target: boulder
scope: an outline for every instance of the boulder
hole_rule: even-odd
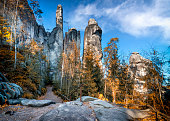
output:
[[[117,108],[119,109],[115,109],[115,110],[125,113],[135,119],[142,119],[147,117],[150,116],[147,112],[150,110],[141,110],[133,109],[121,108]]]
[[[99,107],[103,108],[101,107],[106,108],[114,108],[114,106],[107,102],[99,99],[93,101],[89,101],[91,107],[95,108]]]
[[[14,98],[15,97],[15,90],[12,89],[12,87],[10,87],[10,85],[8,83],[2,82],[5,88],[7,93],[9,93],[11,96],[10,98]],[[9,98],[8,98],[9,99]]]
[[[14,83],[9,83],[9,84],[11,87],[16,89],[17,87],[17,92],[19,95],[19,97],[21,97],[23,93],[23,89],[18,85]]]
[[[7,100],[7,104],[12,105],[22,104],[21,103],[22,100],[27,100],[24,98],[20,98],[18,99],[11,99]]]
[[[81,101],[83,102],[87,102],[91,101],[98,100],[98,98],[96,98],[88,96],[82,96]],[[80,101],[80,98],[79,98],[75,101]]]
[[[93,113],[92,109],[87,108],[89,107],[83,106],[73,105],[61,104],[60,106],[55,109],[52,110],[48,112],[42,116],[40,117],[39,121],[50,121],[48,120],[53,121],[92,121],[97,120],[93,114]]]
[[[84,104],[82,102],[78,101],[72,101],[70,102],[66,102],[67,105],[75,105],[82,106]]]
[[[100,108],[96,108],[94,109],[97,119],[100,121],[126,121],[134,119],[127,114],[123,112],[119,111],[115,109],[110,109]]]
[[[107,102],[93,97],[87,96],[83,96],[82,99],[83,102],[79,102],[80,98],[75,101],[67,102],[64,104],[59,105],[59,107],[48,112],[42,116],[41,116],[39,120],[42,121],[49,121],[47,120],[54,121],[89,121],[93,120],[106,121],[127,121],[131,120],[142,119],[147,117],[150,116],[147,112],[150,110],[144,110],[128,109],[121,107],[114,106]]]
[[[0,105],[3,105],[5,102],[4,96],[1,94],[0,95]]]
[[[28,99],[24,99],[26,100],[23,100],[22,99],[21,104],[25,106],[36,107],[40,107],[47,106],[51,104],[55,104],[56,102],[49,100],[42,100]]]
[[[18,85],[13,83],[5,82],[0,82],[0,89],[1,99],[3,95],[3,98],[9,100],[9,99],[13,99],[16,98],[14,99],[21,97],[23,93],[23,92],[22,88]]]
[[[9,94],[7,90],[3,90],[3,92],[2,93],[5,99],[10,99],[11,98],[11,94],[10,93]]]

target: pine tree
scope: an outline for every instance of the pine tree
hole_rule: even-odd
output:
[[[111,91],[112,95],[111,93],[112,100],[115,104],[116,101],[116,92],[118,88],[119,83],[118,74],[119,63],[118,54],[118,49],[117,45],[118,41],[118,38],[112,38],[108,44],[108,45],[104,50],[104,62],[106,69],[107,78],[107,82]],[[106,96],[107,94],[110,98],[110,94],[109,94],[110,92],[108,92],[108,95],[106,92]]]
[[[97,85],[95,81],[94,68],[95,64],[93,53],[90,48],[87,48],[87,50],[84,56],[83,65],[84,63],[83,68],[83,74],[82,81],[83,87],[82,91],[83,95],[89,95],[87,96],[97,97],[97,89],[98,91]]]
[[[163,72],[162,68],[163,62],[164,62],[162,57],[159,57],[159,55],[158,51],[157,51],[153,49],[150,54],[151,59],[150,60],[152,61],[146,62],[145,62],[147,66],[147,74],[143,77],[143,81],[144,80],[146,81],[146,85],[145,86],[147,87],[148,93],[146,103],[154,107],[154,108],[159,110],[162,111],[164,110],[164,105],[162,99],[162,84],[164,80],[163,76]]]
[[[104,86],[103,75],[102,68],[99,62],[99,60],[94,60],[93,70],[93,74],[94,82],[95,82],[98,89],[97,92],[101,94],[104,94]]]
[[[118,76],[119,80],[119,90],[118,88],[119,92],[118,95],[118,99],[121,103],[122,102],[125,100],[126,96],[128,93],[127,89],[129,88],[127,86],[129,85],[127,84],[129,79],[128,78],[128,65],[124,62],[126,61],[123,61],[120,66],[119,69],[119,78]]]

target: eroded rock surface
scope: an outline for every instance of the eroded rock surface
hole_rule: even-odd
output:
[[[63,48],[63,32],[60,26],[58,25],[57,25],[50,34],[48,40],[48,52],[49,52],[48,56],[50,64],[50,73],[51,81],[55,81],[59,79],[56,79],[57,71],[57,62],[59,58],[60,54],[61,55]]]
[[[133,78],[135,82],[135,85],[134,90],[142,94],[147,92],[147,88],[145,86],[144,88],[145,82],[146,81],[140,79],[147,74],[147,71],[148,65],[151,61],[142,57],[138,52],[133,52],[130,57],[129,62],[129,72],[131,76],[132,80]]]
[[[49,121],[47,120],[54,121],[94,121],[96,119],[92,111],[92,109],[87,108],[89,107],[84,106],[72,105],[63,104],[61,105],[55,109],[50,111],[41,117],[40,116],[40,120],[38,121]]]
[[[97,119],[100,121],[126,121],[138,119],[141,119],[149,116],[149,115],[146,110],[144,112],[143,110],[127,109],[122,107],[118,107],[107,102],[93,97],[87,96],[83,96],[82,99],[83,102],[80,102],[80,99],[75,100],[77,101],[66,102],[65,104],[61,104],[60,106],[53,110],[43,115],[40,119],[40,121],[43,121],[51,119],[51,121],[66,121],[64,120],[73,121],[71,120],[78,121],[89,121]]]
[[[63,10],[61,5],[59,5],[57,6],[56,17],[56,26],[53,30],[49,35],[47,42],[48,48],[48,52],[49,54],[47,55],[50,62],[50,70],[49,74],[51,78],[50,80],[53,82],[57,81],[55,80],[60,80],[61,76],[60,76],[61,74],[59,70],[57,70],[57,62],[59,61],[59,57],[60,57],[63,50],[63,43],[64,45],[63,40]]]
[[[50,100],[40,100],[30,99],[24,99],[26,100],[22,100],[21,103],[21,104],[25,106],[36,107],[40,107],[47,106],[51,104],[55,104],[55,102]]]
[[[2,110],[0,108],[0,118],[2,121],[6,121],[7,119],[10,121],[16,120],[19,121],[27,120],[36,121],[93,121],[97,120],[102,121],[125,121],[141,119],[151,116],[147,113],[151,110],[146,110],[128,109],[123,107],[119,107],[108,102],[102,101],[98,99],[91,97],[87,96],[83,96],[82,99],[87,102],[83,102],[77,101],[79,100],[63,103],[65,104],[61,103],[52,104],[48,106],[40,107],[20,106],[19,105],[15,106],[11,106],[7,107]],[[30,104],[30,102],[33,103],[38,104],[36,103],[41,102],[41,100],[32,100],[24,99],[25,103]],[[16,112],[12,115],[4,114],[8,111],[14,111]],[[100,103],[95,103],[98,102],[99,100]],[[89,100],[91,101],[86,101]]]
[[[87,102],[97,100],[99,98],[96,98],[88,96],[83,96],[81,99],[82,102]],[[80,98],[79,98],[75,101],[80,101]]]
[[[23,93],[23,92],[22,88],[18,85],[13,83],[5,82],[0,82],[0,103],[1,105],[5,103],[5,100],[13,99],[16,98],[14,99],[21,97]]]
[[[83,101],[81,102],[89,102],[90,106],[94,108],[99,108],[97,107],[106,108],[113,108],[114,106],[107,102],[99,99],[97,98],[92,97],[88,96],[83,96],[81,100]],[[80,98],[79,98],[75,101],[78,102],[80,101]]]
[[[86,52],[88,49],[89,47],[94,53],[94,59],[95,59],[99,60],[101,65],[102,65],[101,60],[103,55],[102,54],[101,41],[102,33],[102,29],[100,28],[95,20],[96,19],[90,19],[88,23],[88,25],[85,30],[84,37],[84,46],[83,59],[85,56]]]
[[[60,25],[60,28],[63,29],[63,9],[61,5],[59,5],[57,6],[56,15],[56,25]]]
[[[101,108],[98,108],[94,109],[94,110],[96,114],[96,116],[99,120],[100,121],[128,121],[134,119],[131,117],[126,113],[119,111],[115,109],[109,109]]]
[[[76,45],[79,52],[80,52],[80,31],[78,31],[74,28],[70,28],[72,29],[69,29],[69,31],[65,33],[64,44],[64,51],[67,55],[68,54],[74,50],[74,48],[69,45],[73,44],[73,42],[72,44],[73,40]],[[79,54],[78,56],[80,56]]]

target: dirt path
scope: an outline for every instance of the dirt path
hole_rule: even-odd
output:
[[[51,100],[56,102],[57,103],[62,103],[63,102],[61,98],[54,94],[52,90],[52,87],[48,86],[47,89],[47,91],[45,95],[38,98],[38,100]]]
[[[55,103],[57,104],[52,104],[48,106],[42,107],[31,107],[23,106],[13,105],[6,107],[2,109],[0,109],[0,121],[39,121],[39,118],[44,114],[53,109],[57,108],[61,103]],[[4,113],[8,111],[14,111],[14,114],[12,115],[6,114]]]
[[[47,87],[47,93],[43,96],[39,97],[38,100],[51,100],[56,102],[56,104],[52,104],[48,106],[42,107],[31,107],[16,105],[11,105],[4,108],[0,108],[0,121],[38,121],[41,116],[51,110],[56,108],[57,107],[62,103],[62,99],[56,95],[52,93],[52,87]],[[12,115],[6,114],[4,113],[8,111],[14,111],[14,114]]]

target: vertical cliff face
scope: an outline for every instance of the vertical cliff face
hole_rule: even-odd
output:
[[[30,7],[27,1],[28,0],[18,0],[18,2],[16,0],[4,0],[0,1],[0,15],[4,17],[7,21],[10,26],[13,33],[15,33],[15,27],[16,29],[16,35],[19,35],[23,37],[20,39],[20,43],[19,41],[16,41],[18,44],[28,42],[32,39],[37,39],[38,37],[38,33],[39,29],[34,15],[31,8]],[[18,7],[17,4],[17,2],[18,3]]]
[[[38,24],[32,10],[29,5],[27,1],[28,0],[18,0],[18,7],[17,5],[17,1],[15,0],[4,0],[0,1],[0,16],[3,16],[6,21],[7,19],[7,22],[10,26],[13,33],[17,33],[16,34],[19,39],[16,40],[17,46],[17,47],[21,47],[24,44],[28,43],[32,40],[34,40],[40,45],[42,45],[47,39],[47,35],[45,30],[43,26]],[[16,27],[16,32],[15,31],[14,27],[15,29]]]
[[[52,32],[46,32],[43,26],[38,24],[32,10],[29,5],[27,1],[28,0],[19,0],[18,5],[19,6],[16,11],[16,0],[3,0],[1,1],[0,2],[0,16],[2,16],[7,20],[13,31],[15,27],[16,29],[16,35],[21,37],[19,38],[21,39],[17,39],[16,44],[17,42],[17,47],[19,48],[29,43],[33,40],[39,45],[44,48],[43,49],[43,54],[46,55],[46,59],[47,59],[49,63],[45,61],[41,60],[41,65],[42,63],[41,70],[42,77],[43,79],[44,75],[49,75],[51,79],[51,81],[55,82],[60,80],[61,76],[58,75],[61,74],[57,68],[57,64],[62,53],[62,52],[67,50],[70,51],[73,49],[69,48],[69,43],[73,41],[73,39],[77,46],[77,48],[80,52],[80,32],[75,29],[71,29],[66,33],[65,42],[64,44],[63,39],[63,9],[61,5],[57,5],[56,16],[56,26],[53,30]],[[14,23],[18,23],[15,26]],[[49,73],[49,74],[46,73],[50,72]],[[18,22],[13,22],[16,21]],[[48,67],[48,72],[47,70]]]
[[[57,64],[59,57],[61,54],[63,50],[63,10],[61,5],[58,5],[56,13],[56,26],[51,33],[50,33],[47,41],[48,45],[48,56],[50,64],[50,76],[52,81],[54,82],[58,80],[59,80],[58,77],[57,72],[58,74],[57,68]]]
[[[64,44],[64,52],[67,53],[72,51],[72,47],[71,49],[69,45],[74,41],[76,45],[79,52],[80,52],[80,31],[78,31],[74,28],[70,29],[69,31],[65,33]]]
[[[90,19],[88,23],[88,25],[85,30],[84,37],[84,46],[83,59],[84,61],[84,56],[86,52],[86,51],[88,48],[92,49],[90,50],[94,52],[94,59],[96,59],[100,61],[101,64],[102,55],[102,51],[101,44],[102,31],[101,28],[100,28],[95,20],[96,19]]]
[[[147,74],[147,63],[151,61],[149,60],[144,58],[140,55],[139,54],[138,52],[133,52],[131,56],[130,55],[129,64],[129,72],[132,79],[134,79],[134,84],[135,82],[134,89],[135,91],[140,93],[143,94],[147,92],[147,88],[145,86],[144,88],[145,82],[145,81],[140,78],[144,76]]]
[[[17,39],[16,44],[17,42],[17,47],[19,48],[29,43],[33,40],[37,42],[37,44],[43,47],[43,54],[46,55],[47,60],[49,60],[49,65],[46,61],[41,60],[42,67],[41,65],[42,79],[46,74],[47,76],[47,68],[49,68],[49,74],[52,82],[57,80],[57,61],[63,50],[63,10],[61,5],[57,5],[56,18],[56,26],[51,33],[47,33],[42,25],[38,25],[38,24],[32,10],[29,5],[27,1],[28,0],[19,0],[17,10],[16,7],[16,0],[5,0],[1,1],[0,2],[0,16],[3,16],[8,22],[12,30],[15,31],[14,28],[16,28],[16,35],[21,37],[19,38],[21,39]]]
[[[57,25],[50,34],[49,38],[48,39],[48,48],[49,54],[48,56],[50,64],[50,76],[52,80],[52,81],[56,81],[57,79],[57,62],[63,50],[63,32],[60,26],[58,25]]]
[[[33,12],[29,5],[27,0],[18,0],[18,3],[17,0],[1,0],[0,3],[0,17],[4,17],[2,18],[9,24],[11,32],[13,36],[11,36],[14,40],[15,38],[15,44],[13,41],[12,45],[16,44],[15,45],[16,49],[16,52],[21,52],[24,46],[29,44],[33,40],[40,46],[45,48],[42,53],[44,53],[45,56],[47,51],[47,46],[44,46],[47,41],[47,34],[43,26],[39,25],[38,24],[35,17]],[[46,61],[42,59],[40,54],[37,54],[39,63],[40,64],[40,68],[38,67],[36,68],[41,77],[40,83],[38,86],[37,91],[40,95],[41,91],[41,87],[43,87],[44,86],[45,78],[47,74],[46,72],[47,65]],[[24,68],[27,62],[29,63],[29,61],[26,62],[22,64]],[[3,45],[4,44],[9,44],[4,41]]]

